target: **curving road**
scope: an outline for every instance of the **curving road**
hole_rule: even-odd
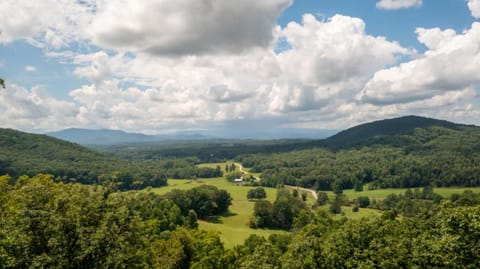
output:
[[[316,200],[318,200],[318,197],[317,192],[311,189],[303,188],[295,186],[288,185],[284,185],[286,188],[295,189],[306,192],[310,192],[315,199]]]
[[[255,180],[259,181],[260,179],[260,178],[244,170],[244,168],[242,164],[238,163],[234,163],[235,165],[239,167],[240,171],[241,172],[248,175],[252,175],[255,179]]]

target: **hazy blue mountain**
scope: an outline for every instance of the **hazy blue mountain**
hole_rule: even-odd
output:
[[[130,133],[118,130],[99,129],[101,130],[71,128],[55,132],[46,133],[48,135],[60,139],[84,145],[105,145],[124,144],[139,143],[169,141],[174,141],[178,140],[183,141],[210,140],[221,139],[293,139],[298,138],[319,139],[327,137],[335,133],[337,131],[316,129],[278,129],[260,130],[256,129],[236,130],[223,129],[211,130],[206,130],[184,131],[168,134],[152,135],[147,135],[139,133]]]
[[[320,139],[328,137],[338,132],[337,130],[314,129],[298,128],[248,128],[242,129],[238,128],[236,129],[221,129],[217,131],[211,132],[211,135],[215,135],[217,137],[229,139],[260,139],[264,140],[277,139]]]
[[[47,133],[47,135],[64,140],[77,143],[84,145],[104,145],[127,144],[145,143],[154,142],[195,141],[227,139],[247,139],[262,140],[285,139],[303,139],[316,140],[307,143],[313,146],[346,147],[368,144],[372,144],[372,138],[377,138],[381,137],[396,140],[398,135],[411,133],[417,128],[427,128],[433,126],[437,126],[457,130],[466,126],[446,121],[416,116],[407,116],[397,118],[381,120],[363,124],[338,132],[333,130],[293,128],[215,128],[207,130],[181,131],[175,133],[156,135],[147,135],[139,133],[130,133],[119,130],[113,130],[103,129],[99,130],[81,129],[73,128],[51,133]],[[375,143],[380,142],[376,139]]]
[[[137,133],[129,133],[119,130],[113,130],[103,129],[99,130],[85,129],[71,128],[59,131],[47,133],[47,135],[53,137],[64,140],[84,145],[105,145],[109,144],[130,143],[134,143],[149,142],[159,140],[159,138],[155,136],[151,136],[143,134]]]

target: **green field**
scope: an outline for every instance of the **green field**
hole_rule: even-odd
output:
[[[249,219],[253,212],[254,202],[248,201],[246,197],[248,191],[255,187],[247,187],[232,183],[223,178],[215,178],[211,179],[185,180],[168,179],[168,187],[155,188],[154,191],[159,194],[164,194],[174,189],[187,190],[205,184],[212,185],[229,192],[232,197],[232,205],[230,206],[229,213],[209,222],[205,221],[199,221],[199,228],[207,230],[215,230],[220,231],[222,240],[227,248],[233,247],[234,245],[243,244],[245,239],[251,234],[255,234],[267,237],[272,234],[277,233],[288,233],[284,231],[264,229],[251,229],[248,225]],[[276,196],[276,189],[272,188],[265,188],[267,195],[267,200],[274,201]]]
[[[404,194],[407,189],[405,187],[400,189],[385,189],[371,190],[367,190],[360,192],[356,192],[353,190],[343,190],[343,194],[350,198],[356,198],[362,196],[366,196],[370,198],[378,199],[382,199],[391,194]],[[445,198],[450,198],[452,194],[461,194],[466,190],[470,190],[476,193],[480,193],[480,187],[464,188],[466,187],[443,187],[441,188],[434,188],[433,191],[438,194]],[[331,192],[327,192],[329,196],[333,197],[335,193]],[[418,188],[421,190],[423,188]]]
[[[227,163],[223,162],[224,163],[205,163],[197,165],[199,167],[203,167],[214,168],[214,169],[218,166],[220,166],[221,170],[225,173],[226,172],[225,167]],[[233,162],[228,162],[229,167]]]
[[[229,213],[214,219],[208,221],[200,220],[199,225],[200,229],[220,231],[222,240],[227,248],[242,244],[249,235],[254,234],[267,237],[272,234],[277,233],[289,233],[285,231],[264,229],[251,229],[248,225],[249,219],[253,212],[254,202],[246,200],[247,191],[256,187],[247,187],[240,184],[229,182],[223,178],[189,180],[169,179],[168,186],[154,189],[157,194],[164,194],[174,189],[187,190],[199,186],[203,184],[212,185],[229,192],[233,200],[229,210]],[[381,189],[379,190],[367,190],[360,192],[356,192],[353,190],[345,190],[343,193],[352,199],[361,196],[367,196],[374,199],[382,199],[391,194],[402,194],[408,189]],[[342,207],[342,214],[336,215],[335,218],[340,218],[345,217],[353,219],[358,219],[364,217],[377,216],[382,213],[377,210],[362,208],[357,212],[352,212],[352,207]],[[466,190],[471,190],[480,194],[480,187],[478,188],[434,188],[434,191],[447,199],[454,193],[462,193]],[[276,195],[276,188],[265,188],[267,195],[267,200],[274,202]],[[224,173],[225,163],[212,163],[208,164],[202,164],[198,167],[208,167],[215,168],[218,164]],[[308,205],[312,205],[315,201],[309,192],[306,200]],[[333,192],[327,192],[329,196],[334,197]],[[328,205],[323,208],[328,211]],[[244,170],[248,173],[248,169]],[[259,176],[259,174],[254,175]]]
[[[346,206],[342,206],[342,213],[334,215],[333,216],[334,219],[339,219],[345,217],[349,218],[350,219],[358,219],[366,217],[379,216],[383,213],[382,212],[378,210],[366,208],[359,208],[359,212],[354,212],[352,211],[352,207]],[[319,206],[318,208],[324,210],[328,212],[330,207],[330,205],[325,205],[323,206]]]

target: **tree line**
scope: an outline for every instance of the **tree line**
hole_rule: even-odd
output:
[[[410,188],[428,186],[446,187],[451,186],[480,186],[480,132],[477,128],[467,129],[460,131],[447,129],[439,127],[433,127],[429,129],[416,129],[413,135],[402,135],[403,141],[396,146],[377,144],[373,146],[350,149],[334,150],[321,148],[274,154],[260,154],[240,156],[236,159],[253,172],[262,173],[261,185],[273,187],[284,184],[295,185],[322,190],[349,189],[367,184],[369,189],[390,188]]]
[[[197,215],[203,217],[228,211],[231,199],[229,194],[212,186],[204,186],[185,192],[183,197],[192,200],[187,206],[171,198],[179,198],[172,193],[162,196],[149,191],[141,191],[119,192],[106,186],[56,183],[52,175],[39,174],[32,177],[22,176],[12,186],[10,176],[0,176],[0,268],[196,268],[211,268],[212,253],[217,247],[223,254],[224,250],[217,233],[196,230],[197,225]]]

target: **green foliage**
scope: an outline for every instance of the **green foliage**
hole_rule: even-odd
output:
[[[465,190],[462,194],[453,195],[451,196],[451,200],[455,205],[462,206],[473,206],[480,205],[480,195],[479,193],[475,193],[469,190]]]
[[[343,188],[342,183],[338,180],[337,180],[333,182],[332,187],[332,191],[335,193],[333,194],[339,195],[343,193]]]
[[[342,199],[340,195],[336,195],[335,199],[332,202],[332,203],[329,208],[329,211],[334,214],[340,214],[342,210],[341,207],[342,203]]]
[[[258,187],[259,188],[252,189],[248,191],[247,195],[247,199],[251,200],[252,199],[265,199],[266,197],[267,196],[264,188]]]
[[[253,214],[252,219],[250,222],[250,227],[255,228],[273,227],[274,225],[273,214],[273,206],[271,202],[263,200],[260,200],[255,202],[254,210]]]
[[[277,191],[277,196],[275,201],[273,204],[268,201],[258,201],[255,203],[254,212],[249,225],[253,228],[278,228],[288,230],[291,228],[294,223],[294,219],[298,217],[302,210],[306,209],[306,206],[304,202],[291,194],[289,190],[280,187]]]
[[[170,200],[148,191],[116,192],[105,187],[55,183],[51,175],[38,175],[33,177],[23,177],[11,185],[8,175],[0,178],[0,268],[7,268],[201,268],[383,268],[479,268],[480,206],[470,204],[477,203],[479,195],[467,191],[452,201],[446,201],[442,204],[434,203],[435,195],[427,188],[420,191],[410,191],[397,197],[391,196],[391,200],[401,204],[404,199],[415,201],[429,201],[430,205],[421,213],[401,218],[379,217],[357,220],[340,219],[335,221],[323,210],[311,211],[301,205],[301,199],[295,198],[287,189],[279,189],[275,204],[262,200],[256,201],[257,213],[263,212],[279,225],[283,224],[274,217],[281,210],[285,216],[292,212],[294,233],[290,235],[272,235],[267,239],[254,235],[250,236],[245,243],[230,250],[225,250],[217,232],[185,229],[180,225],[192,226],[196,213],[190,209],[185,216],[179,207]],[[216,196],[214,189],[203,189],[196,192]],[[338,195],[335,200],[340,204],[345,203],[345,197]],[[285,201],[298,206],[285,209]]]
[[[292,194],[294,198],[298,198],[299,194],[297,189],[294,189],[292,192]]]
[[[355,180],[354,186],[354,190],[357,192],[362,192],[363,190],[363,185],[361,181],[359,180]]]
[[[357,201],[358,207],[363,208],[367,208],[370,204],[370,199],[368,197],[364,196],[361,196],[357,198]]]
[[[269,141],[261,140],[256,141],[238,140],[198,141],[193,141],[169,143],[158,143],[122,144],[100,147],[98,149],[112,154],[120,158],[135,162],[149,160],[181,159],[193,157],[198,159],[202,163],[208,163],[223,162],[226,160],[231,160],[241,155],[246,154],[285,152],[297,149],[309,149],[319,145],[318,141],[298,139],[292,139],[290,140],[273,140]],[[232,167],[230,163],[226,172],[233,172]]]
[[[154,254],[149,245],[159,238],[163,232],[173,230],[184,222],[184,218],[175,204],[149,192],[117,193],[102,187],[55,183],[51,175],[38,175],[31,178],[25,176],[13,186],[7,188],[3,179],[0,196],[5,201],[0,206],[0,264],[5,268],[101,268],[141,268],[150,267]]]
[[[191,210],[188,211],[188,214],[185,221],[186,222],[186,226],[191,229],[195,229],[198,228],[197,217],[197,215],[195,211],[191,209]]]
[[[138,161],[137,163],[141,165],[147,165],[153,167],[157,167],[161,169],[165,174],[168,178],[177,179],[186,179],[209,178],[223,177],[223,172],[219,166],[215,167],[198,167],[197,165],[199,162],[198,158],[185,158],[183,159],[155,160]]]
[[[362,147],[366,145],[369,146],[380,143],[385,144],[396,144],[408,141],[408,138],[402,139],[395,141],[396,136],[409,135],[413,134],[416,129],[427,129],[433,127],[440,127],[453,130],[457,130],[466,127],[465,125],[461,125],[445,121],[415,116],[406,116],[398,118],[382,120],[359,125],[343,131],[325,140],[325,145],[330,148],[338,149],[342,149],[359,146]]]
[[[239,171],[235,172],[231,172],[227,174],[226,174],[225,178],[230,181],[234,181],[234,180],[242,177],[242,173]]]
[[[279,250],[281,254],[280,258],[281,264],[278,268],[477,268],[480,264],[477,258],[479,254],[478,241],[479,232],[478,225],[480,218],[480,207],[474,207],[444,207],[431,214],[399,221],[381,218],[364,219],[356,221],[350,220],[331,221],[326,225],[316,221],[325,219],[317,216],[311,223],[298,232],[284,251]]]
[[[232,200],[230,194],[224,190],[220,190],[216,187],[211,185],[201,185],[201,186],[184,191],[185,190],[174,190],[164,195],[164,197],[174,202],[180,209],[184,215],[187,215],[190,210],[194,210],[199,219],[204,219],[210,216],[227,212]]]
[[[116,159],[78,145],[42,135],[30,134],[8,129],[0,129],[0,174],[8,174],[14,178],[24,175],[33,176],[40,173],[52,174],[55,181],[89,184],[109,184],[123,190],[144,188],[148,186],[156,187],[166,185],[166,176],[158,167],[143,165],[134,165],[122,160]]]
[[[326,192],[318,192],[318,198],[316,204],[322,206],[320,205],[325,205],[328,201],[329,200],[328,196]]]
[[[443,187],[454,186],[480,186],[480,128],[459,126],[454,129],[443,127],[428,127],[428,129],[415,129],[408,133],[390,134],[388,138],[396,143],[385,143],[378,141],[356,147],[333,150],[327,147],[307,150],[298,150],[285,153],[245,155],[236,158],[252,171],[262,173],[261,185],[273,187],[284,184],[305,187],[320,190],[333,190],[338,194],[347,189],[362,190],[362,184],[368,184],[369,190],[384,188],[409,188],[429,186]]]
[[[255,268],[264,269],[275,269],[280,268],[281,264],[280,263],[279,258],[281,254],[277,248],[268,242],[259,245],[255,248],[253,252],[248,255],[243,256],[238,260],[238,264],[235,268],[246,269],[257,269]]]

